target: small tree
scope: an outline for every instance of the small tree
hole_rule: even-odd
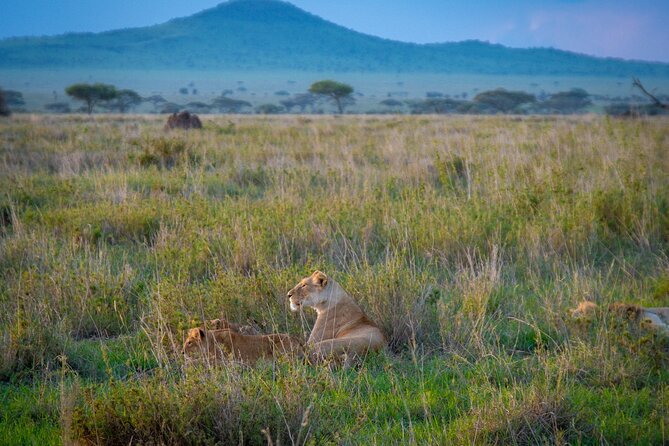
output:
[[[458,108],[465,102],[451,99],[436,99],[415,100],[405,101],[413,114],[443,114],[456,112]]]
[[[386,99],[381,101],[380,104],[385,106],[394,108],[397,107],[402,107],[403,105],[404,104],[400,101],[395,99],[389,98],[391,99]]]
[[[256,113],[261,114],[278,114],[284,111],[284,108],[275,104],[267,103],[268,104],[263,104],[257,107],[256,108]]]
[[[66,88],[65,93],[75,99],[85,102],[87,114],[91,114],[95,106],[96,105],[101,102],[109,101],[117,97],[118,92],[113,85],[103,84],[99,83],[95,84],[87,84],[81,83],[79,84],[74,84]]]
[[[117,91],[116,97],[114,99],[110,104],[109,108],[114,110],[118,110],[120,113],[124,113],[130,109],[142,103],[143,99],[137,92],[127,89]]]
[[[147,102],[151,103],[155,106],[159,105],[160,104],[168,102],[165,98],[159,95],[153,95],[143,99]]]
[[[330,80],[317,81],[309,87],[309,92],[313,94],[325,96],[331,99],[336,103],[339,113],[343,114],[343,100],[350,97],[354,90],[350,85]]]
[[[170,114],[179,112],[182,108],[182,106],[178,104],[170,102],[165,102],[161,104],[160,113],[168,113]]]
[[[474,101],[488,105],[504,113],[507,113],[515,110],[522,105],[535,102],[536,100],[534,95],[521,91],[508,91],[500,87],[499,89],[482,92],[475,96]]]
[[[240,113],[243,109],[252,107],[252,104],[246,101],[240,100],[235,99],[224,96],[219,96],[212,101],[212,106],[219,109],[220,112],[225,113]]]
[[[282,105],[290,112],[295,107],[299,108],[300,113],[304,113],[306,108],[309,107],[313,111],[314,103],[315,105],[317,96],[310,93],[306,93],[302,94],[298,94],[290,98],[280,101],[281,105]]]
[[[10,90],[4,90],[3,93],[5,102],[7,106],[11,108],[15,108],[20,107],[25,105],[25,101],[22,93],[18,91]]]
[[[192,113],[200,113],[204,114],[211,113],[212,105],[197,101],[193,101],[186,104],[184,108]]]
[[[591,100],[589,98],[590,95],[583,89],[576,88],[569,91],[565,91],[552,94],[548,99],[542,103],[538,104],[540,109],[560,113],[575,113],[581,111],[592,104]]]

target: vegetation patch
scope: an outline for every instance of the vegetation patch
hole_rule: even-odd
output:
[[[163,137],[144,140],[137,143],[141,151],[138,155],[133,155],[137,160],[140,166],[145,167],[149,167],[153,166],[162,169],[170,170],[177,166],[187,163],[193,163],[197,161],[197,157],[189,149],[186,141],[174,138]]]

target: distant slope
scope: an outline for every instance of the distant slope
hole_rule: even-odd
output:
[[[669,76],[669,64],[597,58],[553,49],[516,49],[476,41],[420,45],[387,40],[359,33],[334,24],[279,0],[233,0],[189,17],[172,20],[161,25],[93,34],[69,34],[51,37],[16,38],[0,40],[0,68],[92,68],[258,70],[276,69],[339,72],[424,72],[445,73],[637,76]]]

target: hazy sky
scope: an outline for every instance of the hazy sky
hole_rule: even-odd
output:
[[[416,42],[438,42],[477,39],[517,47],[548,46],[600,56],[611,56],[669,62],[669,0],[398,0],[290,0],[293,4],[331,21],[362,32],[398,40]],[[28,35],[49,35],[72,31],[98,31],[155,24],[177,17],[188,15],[218,4],[220,0],[0,0],[0,37]]]

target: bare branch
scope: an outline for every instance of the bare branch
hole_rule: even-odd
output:
[[[637,78],[633,78],[633,86],[634,86],[640,89],[646,96],[650,98],[655,105],[661,108],[668,109],[669,109],[669,104],[665,104],[661,102],[658,98],[646,90],[639,79]]]

